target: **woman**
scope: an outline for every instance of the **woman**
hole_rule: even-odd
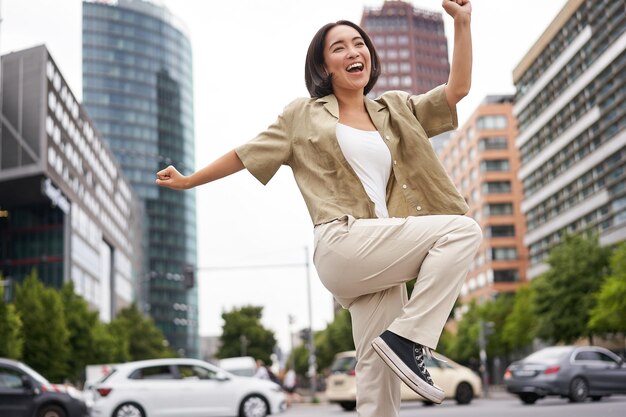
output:
[[[412,96],[399,91],[387,92],[374,101],[364,97],[374,85],[380,73],[380,64],[371,40],[361,28],[351,22],[341,21],[325,25],[314,36],[306,57],[305,79],[311,98],[298,99],[288,105],[275,123],[251,141],[237,148],[190,176],[182,176],[172,165],[157,173],[157,184],[176,189],[187,189],[227,176],[245,168],[265,185],[282,164],[290,166],[314,223],[314,264],[323,283],[341,304],[351,312],[357,357],[357,411],[361,417],[389,417],[398,415],[400,402],[400,380],[432,402],[441,403],[445,394],[432,381],[424,365],[424,358],[436,345],[481,240],[481,230],[471,218],[464,216],[468,207],[451,182],[427,139],[457,127],[456,103],[469,92],[472,60],[470,25],[471,6],[469,0],[445,0],[442,7],[454,19],[455,33],[453,59],[448,83],[422,95]],[[405,282],[417,278],[411,298],[407,298]]]

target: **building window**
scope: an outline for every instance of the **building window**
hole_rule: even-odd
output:
[[[483,194],[488,194],[511,193],[511,181],[494,181],[490,182],[482,182],[482,190]]]
[[[483,209],[483,213],[487,216],[504,216],[513,214],[513,203],[493,203],[491,204],[484,205]]]
[[[409,41],[409,40],[408,36],[404,35],[400,35],[398,38],[398,43],[401,45],[408,45]]]
[[[399,56],[402,60],[403,59],[409,58],[410,54],[409,50],[407,49],[400,49],[399,52]]]
[[[500,260],[515,260],[518,258],[517,253],[517,249],[514,247],[505,247],[501,248],[491,248],[491,257],[490,259],[495,261]]]
[[[514,225],[493,225],[488,227],[486,233],[487,237],[491,238],[510,237],[515,237],[515,229]]]
[[[402,86],[407,87],[412,85],[412,78],[409,76],[403,76],[402,79]]]
[[[409,63],[405,62],[404,62],[400,64],[400,72],[405,73],[409,73],[411,70],[411,66]]]
[[[507,120],[506,116],[496,115],[491,115],[489,116],[483,116],[478,118],[476,125],[477,129],[484,130],[503,129],[507,127]]]
[[[390,59],[396,59],[398,56],[398,54],[397,50],[391,49],[390,49],[387,54],[387,57]]]
[[[519,282],[519,271],[516,269],[504,269],[502,270],[494,270],[493,273],[494,282]]]
[[[388,35],[386,38],[386,41],[387,45],[396,45],[397,41],[397,39],[396,37],[392,35]]]
[[[480,168],[481,172],[498,172],[509,171],[509,163],[508,159],[495,159],[493,160],[482,160],[480,163]]]
[[[387,66],[387,72],[392,73],[397,73],[398,71],[398,64],[396,63],[388,63]]]
[[[506,137],[489,137],[485,138],[481,138],[479,142],[478,147],[480,151],[491,150],[502,150],[508,148],[508,142]]]

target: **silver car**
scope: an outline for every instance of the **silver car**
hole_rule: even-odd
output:
[[[505,372],[504,379],[508,392],[519,396],[522,402],[526,404],[534,404],[537,400],[550,395],[555,395],[568,398],[573,402],[582,402],[589,398],[598,402],[602,397],[614,394],[626,394],[626,367],[623,359],[606,349],[600,347],[588,346],[581,347],[571,346],[557,346],[542,349],[517,362],[512,363]]]

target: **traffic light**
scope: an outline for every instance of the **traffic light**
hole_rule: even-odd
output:
[[[190,289],[194,287],[195,285],[195,270],[194,266],[190,265],[186,265],[183,270],[184,284],[186,289]]]

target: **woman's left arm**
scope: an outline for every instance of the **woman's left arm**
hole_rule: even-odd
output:
[[[469,93],[471,82],[472,60],[472,46],[470,25],[471,19],[471,4],[469,0],[443,0],[443,8],[454,20],[454,43],[451,67],[448,82],[445,88],[446,95],[449,106],[453,109],[459,101]]]

